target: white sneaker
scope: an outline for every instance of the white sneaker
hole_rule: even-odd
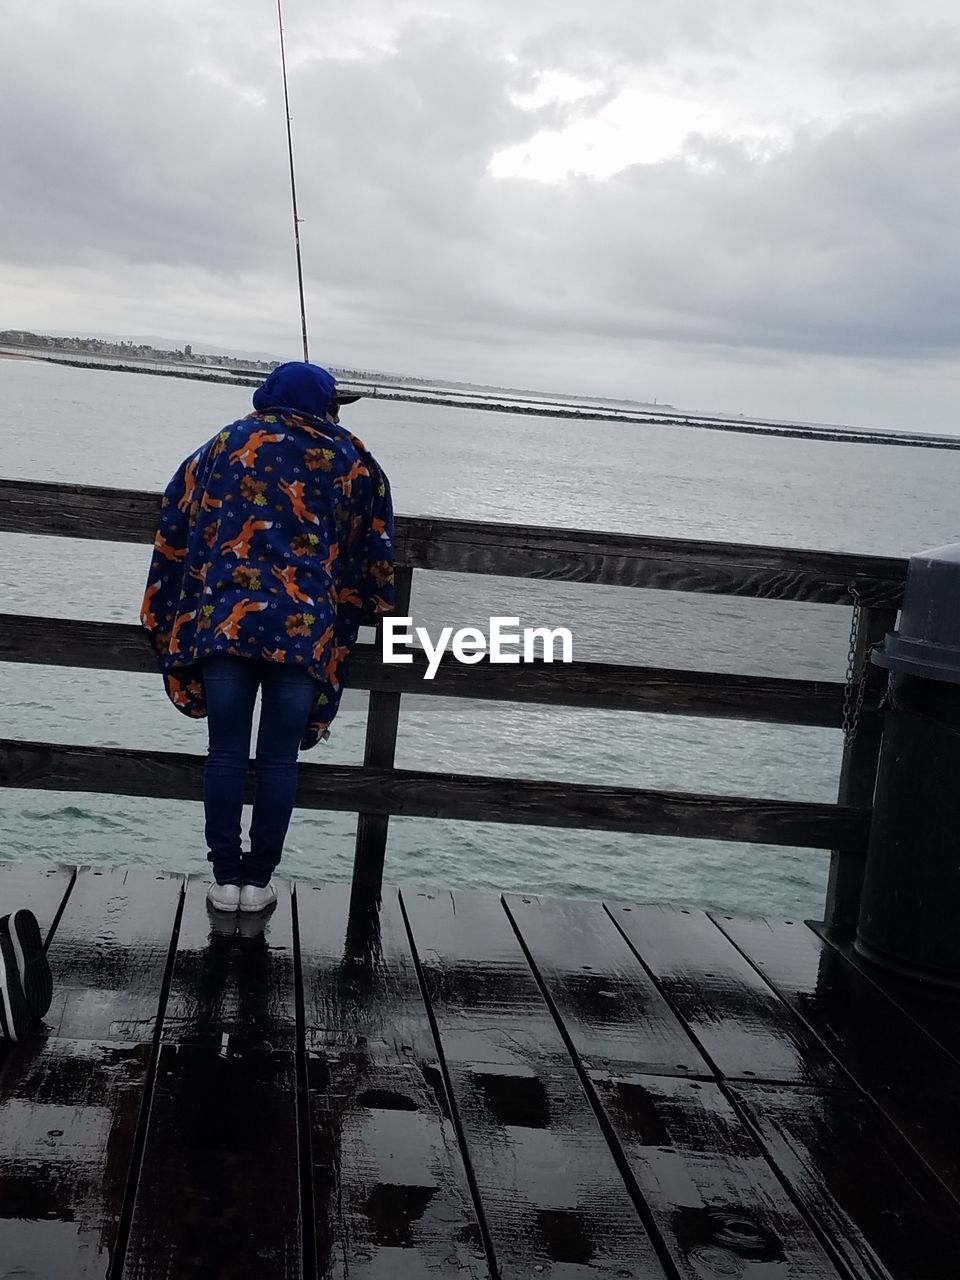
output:
[[[221,885],[215,881],[210,887],[207,894],[207,901],[218,911],[236,912],[240,904],[241,890],[239,886],[231,884]]]
[[[274,887],[270,883],[263,887],[248,884],[244,884],[240,892],[239,909],[243,912],[255,912],[264,910],[277,901],[277,893]]]

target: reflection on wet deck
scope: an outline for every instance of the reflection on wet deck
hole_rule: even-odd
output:
[[[378,916],[347,928],[348,887],[290,884],[266,917],[221,917],[207,911],[204,881],[151,872],[0,864],[0,910],[30,905],[47,931],[56,987],[52,1008],[32,1041],[0,1050],[0,1280],[176,1280],[180,1277],[387,1280],[426,1277],[580,1278],[913,1279],[954,1275],[960,1213],[960,1022],[948,996],[932,997],[863,966],[842,938],[799,923],[708,915],[679,909],[421,890],[389,891]]]

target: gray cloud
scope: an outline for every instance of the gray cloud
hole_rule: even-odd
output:
[[[761,160],[742,139],[714,133],[688,137],[682,156],[626,168],[609,179],[548,183],[492,178],[487,169],[497,151],[596,113],[632,74],[690,53],[685,83],[741,84],[770,53],[770,45],[742,43],[759,11],[744,2],[704,16],[702,5],[607,0],[584,26],[581,5],[464,0],[449,19],[427,18],[415,4],[360,4],[325,30],[288,0],[287,25],[304,244],[311,305],[321,332],[340,334],[338,356],[364,364],[392,355],[420,371],[468,372],[526,352],[532,367],[547,367],[550,353],[607,344],[621,354],[624,379],[639,346],[757,361],[763,351],[782,358],[937,359],[956,356],[960,286],[958,231],[960,96],[942,91],[892,99],[882,111],[854,108],[827,125],[796,130],[781,150]],[[201,23],[186,1],[141,9],[102,0],[85,6],[11,4],[0,18],[0,40],[8,51],[0,131],[0,260],[14,281],[31,271],[51,313],[81,266],[110,283],[102,300],[162,279],[165,300],[181,290],[180,325],[196,316],[196,337],[257,346],[288,330],[292,259],[284,131],[274,28],[261,3],[210,4]],[[831,6],[812,1],[790,11],[807,33],[825,74],[856,83],[909,65],[936,77],[960,26],[948,13],[893,48],[880,33],[858,42],[873,6],[852,4],[834,29],[820,27]],[[514,100],[551,69],[602,82],[592,97],[525,110]]]
[[[868,22],[856,31],[838,41],[828,55],[828,63],[840,74],[854,77],[873,76],[894,77],[919,75],[938,78],[945,72],[949,82],[955,81],[957,64],[960,53],[960,34],[954,21],[931,19],[919,20],[907,12],[893,28],[876,28]]]

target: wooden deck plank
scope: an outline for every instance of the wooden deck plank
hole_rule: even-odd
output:
[[[345,908],[349,900],[349,885],[313,886],[298,882],[296,891],[304,988],[305,1043],[308,1051],[362,1050],[378,1061],[431,1061],[437,1052],[396,890],[386,892],[381,908],[358,922],[349,921]],[[330,930],[328,937],[319,928],[324,922]]]
[[[168,964],[170,946],[183,883],[183,876],[141,868],[90,868],[80,870],[47,953],[54,979],[52,1004],[44,1022],[60,1038],[141,1043],[153,1040],[160,996]]]
[[[529,895],[505,895],[506,906],[585,1067],[614,1073],[623,1070],[669,1075],[712,1077],[714,1072],[600,903],[546,898]]]
[[[297,1041],[294,942],[291,883],[278,878],[274,881],[280,896],[276,907],[265,913],[243,914],[217,912],[206,905],[205,894],[212,881],[205,875],[189,877],[186,902],[179,933],[162,1028],[163,1043],[181,1044],[214,1038],[219,1043],[227,1037],[245,1046],[295,1050]]]
[[[705,1274],[733,1274],[758,1280],[771,1274],[836,1280],[836,1269],[768,1165],[758,1144],[713,1079],[695,1080],[673,1061],[682,1054],[704,1078],[712,1072],[601,904],[509,895],[505,901],[532,962],[582,1065],[585,1085],[604,1114],[657,1234],[678,1275],[698,1280]],[[680,929],[689,919],[677,912],[673,928]],[[711,923],[713,931],[728,950],[735,950]]]
[[[500,901],[486,894],[404,891],[402,899],[443,1050],[455,1108],[482,1202],[500,1275],[506,1280],[526,1280],[542,1272],[561,1280],[622,1276],[645,1280],[662,1280],[665,1271],[643,1225],[558,1030]]]
[[[781,1184],[760,1147],[716,1082],[636,1074],[618,1077],[591,1072],[591,1080],[625,1154],[629,1167],[679,1276],[687,1280],[702,1280],[707,1276],[734,1276],[749,1280],[768,1280],[776,1275],[795,1280],[839,1280],[836,1266]]]
[[[46,939],[72,885],[76,871],[74,867],[36,862],[0,862],[0,916],[21,908],[27,908],[35,914]]]
[[[401,899],[427,986],[427,994],[442,1037],[442,1052],[448,1064],[483,1065],[530,1068],[531,1064],[568,1068],[569,1056],[500,900],[490,894],[434,889],[403,889]]]
[[[289,884],[272,911],[246,917],[213,912],[205,903],[206,879],[189,879],[170,986],[171,1023],[164,1027],[138,1183],[136,1187],[123,1275],[126,1280],[158,1280],[172,1276],[257,1274],[258,1280],[300,1280],[302,1274],[299,1148],[291,908]]]
[[[290,1051],[232,1046],[224,1050],[212,1039],[161,1046],[146,1145],[123,1274],[125,1280],[159,1280],[170,1276],[255,1274],[259,1280],[301,1280],[301,1232],[294,1054]]]
[[[817,1037],[796,1016],[703,911],[665,906],[610,903],[608,910],[653,975],[659,987],[721,1076],[730,1079],[752,1079],[805,1084],[847,1085],[848,1079]]]
[[[455,1275],[478,1280],[490,1276],[482,1236],[396,891],[386,893],[380,911],[369,916],[366,928],[347,937],[350,887],[298,884],[295,891],[303,982],[318,1275],[338,1280],[408,1280],[431,1275]]]
[[[867,1100],[851,1091],[789,1088],[742,1084],[733,1087],[734,1096],[760,1135],[768,1155],[810,1218],[819,1224],[855,1280],[923,1280],[951,1273],[947,1259],[955,1258],[960,1231],[960,1211],[941,1186]]]
[[[717,916],[717,923],[823,1042],[955,1196],[960,1200],[960,1150],[955,1137],[960,1128],[960,1066],[874,985],[805,925],[758,918]]]
[[[46,1280],[107,1280],[117,1243],[138,1125],[144,1099],[157,1012],[179,902],[182,877],[137,870],[84,870],[79,872],[47,951],[55,981],[52,1007],[36,1036],[8,1049],[0,1079],[0,1266],[8,1276],[42,1276]]]
[[[150,1055],[150,1046],[51,1038],[28,1040],[8,1055],[0,1080],[0,1275],[48,1280],[108,1280],[119,1227]]]

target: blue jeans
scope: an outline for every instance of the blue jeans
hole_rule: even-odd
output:
[[[203,776],[207,855],[218,883],[266,885],[279,862],[295,800],[298,753],[316,691],[316,683],[306,670],[296,665],[217,653],[200,660],[208,713],[209,746]],[[256,693],[262,685],[261,715],[256,748],[256,784],[248,855],[241,850],[241,816]]]

